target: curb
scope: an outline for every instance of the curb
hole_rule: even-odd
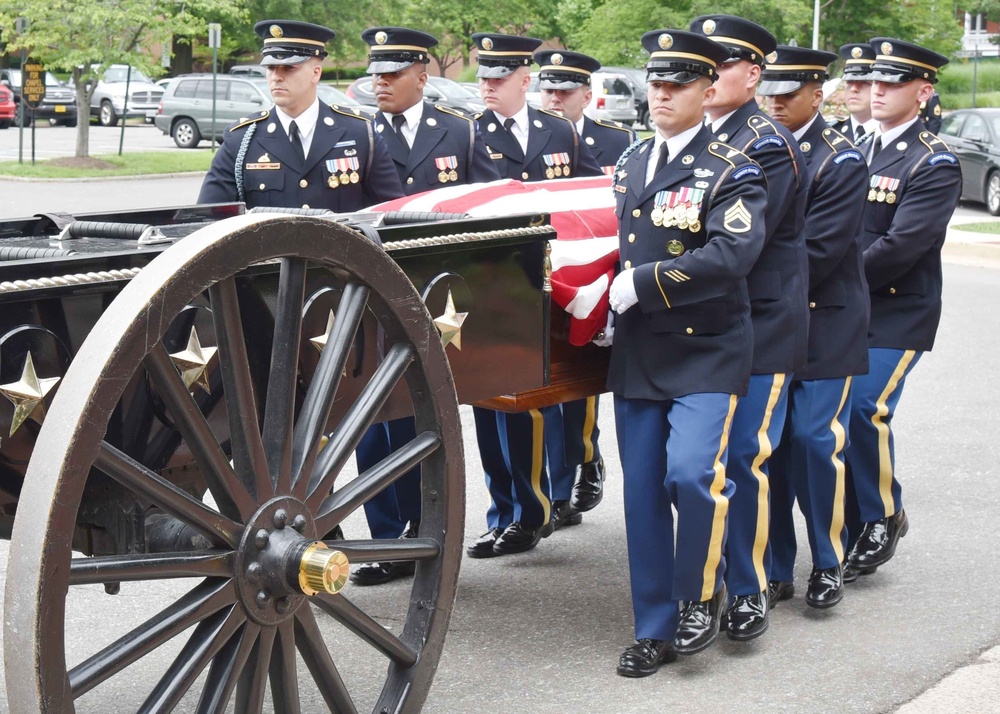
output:
[[[947,711],[959,711],[965,714],[985,714],[997,711],[996,703],[1000,696],[1000,647],[995,647],[980,655],[975,661],[957,669],[926,691],[895,710],[897,714],[936,714]]]
[[[183,172],[143,175],[123,175],[102,177],[98,176],[71,178],[39,178],[4,176],[0,176],[0,182],[39,183],[82,183],[94,181],[99,181],[103,182],[121,180],[151,180],[168,178],[186,178],[206,175],[208,171],[193,171],[189,172]]]

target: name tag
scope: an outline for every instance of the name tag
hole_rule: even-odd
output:
[[[502,153],[490,153],[489,155],[491,159],[496,160],[501,159],[504,157]]]
[[[627,192],[627,188],[625,186],[621,185],[615,185],[614,188],[616,192],[621,193],[625,193]]]
[[[281,168],[281,164],[277,162],[271,162],[267,163],[247,163],[245,167],[248,170],[278,170]]]

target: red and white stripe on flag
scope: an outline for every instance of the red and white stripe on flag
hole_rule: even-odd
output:
[[[575,345],[584,345],[605,326],[609,308],[608,291],[618,257],[617,221],[610,175],[523,183],[512,178],[486,183],[450,186],[397,199],[370,207],[374,211],[404,211],[466,213],[473,217],[484,217],[531,213],[549,213],[558,239],[552,242],[552,298],[571,315],[569,341]]]

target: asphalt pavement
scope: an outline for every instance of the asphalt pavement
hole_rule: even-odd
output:
[[[897,466],[911,527],[890,564],[849,586],[843,603],[825,612],[807,608],[802,597],[810,569],[803,522],[797,522],[801,555],[795,573],[798,594],[774,610],[770,632],[751,644],[721,639],[708,651],[667,666],[654,676],[630,681],[614,675],[617,656],[633,637],[620,475],[610,397],[602,398],[600,441],[609,474],[604,502],[578,526],[559,531],[529,554],[486,560],[464,560],[447,643],[424,711],[445,714],[488,711],[628,713],[637,712],[717,713],[762,710],[789,712],[899,712],[905,714],[1000,712],[1000,611],[995,606],[1000,535],[993,526],[1000,501],[1000,412],[994,406],[1000,399],[1000,332],[995,311],[1000,299],[999,245],[993,236],[952,229],[946,247],[944,312],[937,343],[910,375],[895,421]],[[180,205],[196,194],[200,176],[185,178],[48,184],[0,182],[0,214],[7,216],[85,205],[94,207]],[[138,662],[129,682],[110,681],[78,701],[77,712],[134,711],[167,653]],[[319,615],[346,681],[361,701],[369,699],[385,664]],[[484,532],[487,497],[469,407],[462,410],[467,471],[466,542]],[[102,606],[107,596],[98,587],[72,610],[67,623],[68,649],[87,651],[90,639],[104,628]],[[352,596],[392,628],[409,593],[406,581],[350,592]],[[116,605],[133,602],[137,618],[157,607],[159,593],[125,585]],[[992,220],[980,206],[962,205],[951,224]],[[322,711],[318,698],[305,694],[302,711]],[[348,532],[365,532],[360,516],[346,523]],[[7,545],[0,543],[0,581],[4,580]],[[0,710],[4,708],[6,682],[0,682]],[[194,711],[195,702],[186,702],[179,711]]]
[[[36,160],[75,156],[77,127],[53,127],[41,121],[34,127],[34,147]],[[162,133],[153,125],[131,120],[124,127],[123,152],[154,151],[181,151],[169,136]],[[90,124],[90,156],[118,153],[122,132],[121,124],[116,127],[104,127],[97,124]],[[17,160],[19,156],[19,130],[14,126],[0,132],[0,161]],[[25,162],[30,162],[32,142],[32,129],[26,126],[23,133],[23,157]],[[200,147],[209,148],[208,142],[201,142]]]

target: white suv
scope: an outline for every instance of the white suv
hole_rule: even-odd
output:
[[[616,121],[629,125],[633,124],[637,119],[635,96],[631,84],[623,73],[600,70],[591,74],[591,83],[592,97],[591,102],[584,110],[585,115],[591,118]],[[531,72],[531,78],[526,97],[527,104],[536,107],[541,107],[541,92],[538,87],[538,71]]]
[[[102,126],[116,126],[122,116],[142,116],[150,124],[163,95],[163,90],[139,70],[133,67],[129,76],[129,66],[115,64],[102,70],[95,68],[100,78],[91,98],[90,105],[90,115],[96,117]],[[128,100],[126,106],[126,80],[128,85]]]

